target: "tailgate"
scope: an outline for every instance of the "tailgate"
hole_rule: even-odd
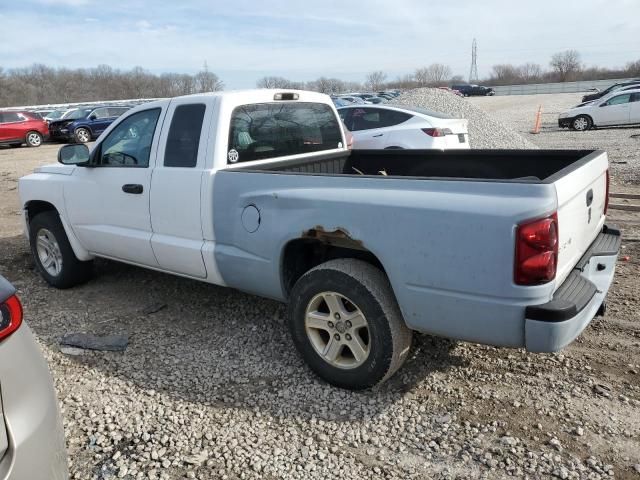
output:
[[[578,162],[576,167],[553,182],[556,188],[558,207],[557,212],[558,218],[559,244],[558,263],[556,279],[556,286],[560,286],[601,230],[605,219],[604,211],[607,192],[607,181],[608,160],[605,152],[597,152]]]

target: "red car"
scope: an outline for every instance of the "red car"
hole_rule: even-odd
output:
[[[34,113],[23,111],[6,111],[0,111],[0,145],[4,145],[19,146],[25,143],[30,147],[38,147],[48,135],[48,125],[44,120]]]

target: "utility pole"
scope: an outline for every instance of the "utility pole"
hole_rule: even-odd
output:
[[[470,73],[469,78],[469,83],[473,83],[478,81],[477,57],[477,42],[474,37],[472,44],[472,57]]]

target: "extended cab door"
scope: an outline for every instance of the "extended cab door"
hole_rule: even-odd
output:
[[[595,125],[616,125],[629,123],[630,115],[630,103],[632,94],[627,93],[615,96],[599,106],[594,113]]]
[[[196,100],[187,97],[172,100],[169,106],[165,123],[160,140],[156,167],[153,174],[151,188],[150,209],[153,234],[151,242],[154,253],[161,268],[177,273],[205,279],[207,274],[202,254],[204,239],[201,220],[201,188],[204,175],[214,173],[205,169],[208,140],[211,130],[212,113],[214,102],[213,98]]]
[[[91,167],[76,167],[72,174],[72,181],[67,183],[64,188],[65,205],[72,228],[83,246],[94,254],[148,266],[159,266],[151,247],[151,224],[149,210],[149,196],[151,180],[151,172],[156,159],[151,153],[156,152],[163,110],[160,106],[136,111],[122,119],[95,148],[91,154]]]

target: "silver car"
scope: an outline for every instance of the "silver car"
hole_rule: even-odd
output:
[[[53,384],[46,362],[29,328],[23,321],[23,313],[21,304],[12,285],[0,275],[0,423],[0,476],[1,480],[68,480],[68,471],[64,435]]]

